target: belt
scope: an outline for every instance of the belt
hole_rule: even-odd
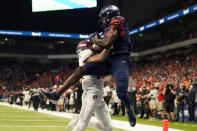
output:
[[[81,78],[86,79],[102,79],[102,77],[101,76],[91,75],[85,75]]]

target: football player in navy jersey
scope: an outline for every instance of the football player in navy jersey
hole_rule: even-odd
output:
[[[74,84],[84,75],[96,75],[100,76],[103,75],[112,74],[115,80],[116,84],[116,91],[119,98],[125,105],[130,125],[133,127],[136,125],[136,119],[134,111],[129,101],[128,94],[129,73],[131,66],[130,54],[131,48],[131,44],[128,27],[126,21],[124,17],[120,16],[120,12],[119,8],[113,5],[109,5],[102,8],[98,16],[99,16],[100,22],[101,24],[104,29],[104,38],[95,37],[95,34],[91,35],[90,34],[90,39],[91,43],[95,44],[103,48],[111,48],[110,53],[106,61],[99,63],[87,63],[87,64],[83,66],[79,66],[76,70],[65,82],[62,87],[57,90],[57,92],[48,93],[42,90],[41,89],[42,94],[46,95],[49,98],[54,99],[58,99],[68,88]]]

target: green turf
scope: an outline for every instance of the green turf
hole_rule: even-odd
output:
[[[173,123],[169,122],[169,128],[180,129],[180,130],[189,131],[197,131],[197,123],[193,123],[179,122],[175,122]],[[137,123],[148,125],[161,126],[163,126],[163,124],[161,120],[154,121],[150,121],[143,119],[137,119]],[[128,118],[124,116],[111,116],[113,120],[114,119],[115,120],[128,121]]]
[[[70,120],[71,119],[61,118],[63,117],[58,117],[37,112],[29,111],[24,110],[0,105],[0,131],[64,131],[66,130],[66,126]],[[125,130],[117,129],[113,129],[113,131],[123,131]],[[87,131],[96,131],[92,129],[91,129],[87,129]]]

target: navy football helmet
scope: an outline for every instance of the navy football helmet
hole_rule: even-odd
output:
[[[112,18],[119,15],[120,10],[117,6],[113,5],[108,5],[110,6],[104,6],[101,10],[98,16],[99,18],[99,25],[100,23],[102,27],[106,27],[109,23]]]

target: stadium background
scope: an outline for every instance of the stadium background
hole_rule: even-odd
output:
[[[84,34],[88,34],[97,31],[101,31],[97,22],[97,15],[102,6],[108,4],[113,4],[118,6],[121,11],[121,15],[127,19],[130,30],[139,27],[183,9],[187,8],[193,5],[197,4],[197,0],[140,0],[142,1],[134,0],[127,0],[123,1],[119,0],[98,0],[97,7],[95,8],[42,12],[32,13],[31,0],[21,0],[19,1],[5,0],[0,3],[0,30],[13,30],[43,32],[50,32]],[[23,89],[23,87],[30,86],[33,88],[37,85],[42,88],[51,87],[56,83],[56,75],[62,76],[60,84],[68,77],[77,66],[77,58],[75,52],[76,45],[81,39],[33,37],[29,37],[9,35],[0,35],[0,86],[0,90],[3,98],[8,96],[9,92]],[[173,62],[177,61],[182,62],[183,70],[191,70],[190,66],[188,66],[188,62],[194,63],[194,66],[192,66],[193,72],[187,76],[188,81],[197,76],[196,71],[197,27],[196,12],[193,13],[144,31],[131,36],[131,40],[133,41],[133,49],[131,53],[131,57],[133,61],[133,70],[135,75],[143,72],[140,71],[143,67],[137,65],[147,65],[154,69],[156,65],[160,65],[166,61],[170,63],[168,68],[162,66],[163,70],[171,68]],[[189,116],[186,112],[186,122]],[[187,113],[187,104],[185,104],[185,109]],[[150,69],[147,66],[145,72]],[[188,76],[192,74],[192,78]]]

